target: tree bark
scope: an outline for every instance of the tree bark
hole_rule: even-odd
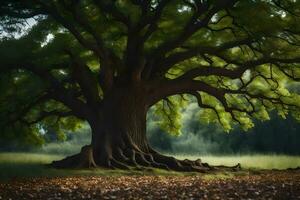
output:
[[[146,101],[146,96],[141,89],[125,88],[118,88],[110,92],[101,105],[101,111],[99,115],[92,118],[90,122],[92,133],[92,144],[94,152],[94,157],[97,163],[99,163],[104,166],[110,167],[111,163],[120,160],[135,163],[134,152],[143,152],[148,153],[149,151],[146,135],[146,116],[148,108]]]

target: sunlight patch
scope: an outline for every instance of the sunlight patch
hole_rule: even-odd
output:
[[[54,35],[52,34],[48,34],[44,42],[41,43],[41,47],[43,47],[53,40],[54,39]]]

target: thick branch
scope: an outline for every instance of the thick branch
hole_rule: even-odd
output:
[[[92,51],[100,58],[101,64],[100,77],[101,81],[101,85],[103,88],[103,90],[107,90],[112,87],[113,81],[113,66],[120,65],[120,59],[109,49],[104,47],[102,39],[96,32],[89,23],[82,18],[78,15],[78,11],[76,9],[76,5],[73,5],[68,9],[71,13],[76,21],[80,25],[89,33],[93,36],[96,42],[94,43],[84,38],[80,32],[73,23],[73,22],[69,20],[61,14],[55,4],[49,4],[40,2],[47,11],[53,17],[59,22],[66,28],[70,31],[82,46]],[[66,3],[64,7],[67,7]]]
[[[74,35],[74,36],[82,46],[92,51],[101,58],[104,58],[104,51],[95,44],[85,39],[82,35],[77,29],[72,22],[63,17],[59,12],[59,11],[56,6],[53,3],[49,4],[45,3],[42,1],[40,1],[40,3],[47,12],[56,20],[60,23]]]
[[[160,67],[157,62],[160,62],[165,56],[168,52],[170,52],[176,48],[181,46],[195,33],[202,28],[207,27],[209,22],[214,15],[220,11],[229,7],[233,6],[235,2],[234,0],[223,1],[218,2],[214,5],[211,6],[211,7],[205,4],[195,11],[194,14],[186,24],[182,30],[184,30],[174,39],[166,42],[156,49],[154,49],[152,53],[149,55],[150,61],[148,61],[152,64],[148,64],[147,68],[148,68],[146,73],[148,76],[151,75],[156,74]],[[175,63],[170,61],[171,63],[168,65],[172,65]]]
[[[81,58],[76,57],[74,54],[69,51],[67,53],[69,54],[72,61],[71,68],[72,66],[72,76],[74,80],[80,84],[81,90],[83,94],[87,100],[87,103],[90,104],[95,107],[101,100],[99,94],[98,88],[97,81],[89,67],[85,65],[86,64],[79,59]]]
[[[105,1],[105,2],[101,0],[93,0],[96,5],[97,5],[99,9],[105,13],[112,15],[114,19],[124,24],[128,27],[132,26],[128,16],[125,15],[120,11],[118,9],[115,5],[114,1]]]
[[[240,68],[233,70],[217,67],[209,67],[205,66],[202,68],[195,68],[188,71],[182,75],[177,78],[177,79],[182,80],[191,80],[197,77],[204,76],[214,75],[215,76],[222,76],[227,77],[232,79],[236,79],[241,77],[245,71],[245,70]]]
[[[189,48],[188,50],[181,52],[172,54],[169,56],[163,59],[156,65],[157,67],[155,72],[152,73],[157,73],[161,72],[164,73],[173,66],[185,60],[196,56],[199,55],[209,54],[214,55],[218,54],[223,51],[236,47],[243,45],[248,45],[255,41],[250,39],[246,38],[248,39],[239,40],[225,43],[217,47],[199,47]]]
[[[50,99],[50,95],[46,93],[38,97],[33,101],[32,100],[29,104],[22,106],[24,107],[20,110],[18,110],[18,114],[16,111],[11,111],[11,113],[7,113],[8,117],[8,121],[6,123],[7,125],[12,124],[13,124],[18,121],[22,120],[34,107]]]
[[[157,24],[162,14],[163,10],[170,1],[171,0],[161,0],[158,4],[154,11],[153,10],[153,15],[151,16],[146,17],[142,18],[142,19],[138,26],[139,30],[140,30],[146,26],[147,24],[148,26],[147,30],[144,34],[142,40],[144,43],[152,34],[152,33],[156,31],[157,29]]]
[[[106,51],[104,47],[104,43],[102,39],[97,33],[87,20],[86,19],[84,15],[83,17],[83,12],[79,13],[78,6],[79,1],[76,1],[76,3],[67,4],[65,1],[62,1],[62,4],[65,9],[69,11],[76,22],[86,31],[93,36],[97,44],[97,45],[101,51],[102,54],[104,54],[106,53]],[[104,55],[102,57],[103,60]]]
[[[151,97],[151,105],[155,104],[156,102],[169,96],[181,94],[190,94],[196,97],[198,101],[199,106],[204,108],[208,108],[214,110],[218,116],[218,111],[210,105],[205,104],[202,102],[200,94],[197,92],[204,92],[216,98],[220,102],[223,107],[225,112],[229,113],[231,115],[232,119],[239,123],[243,123],[239,119],[236,114],[239,113],[245,113],[251,117],[256,111],[255,105],[251,101],[251,99],[255,99],[260,101],[264,106],[268,106],[263,101],[268,101],[275,105],[279,105],[286,109],[287,107],[292,108],[299,109],[299,106],[295,104],[286,102],[282,97],[286,97],[275,91],[273,91],[275,96],[269,96],[264,93],[253,93],[247,90],[247,89],[244,85],[238,89],[222,88],[223,87],[218,88],[210,85],[202,81],[182,79],[182,78],[175,79],[166,81],[155,82],[155,87],[160,89],[155,91]],[[250,108],[242,108],[237,105],[229,105],[225,96],[227,95],[240,95],[249,103]],[[251,79],[250,82],[251,82],[255,79]]]
[[[36,119],[29,121],[25,119],[20,120],[25,123],[25,124],[30,126],[31,125],[38,123],[49,117],[53,116],[61,118],[64,117],[76,116],[75,115],[72,111],[65,112],[61,111],[54,110],[52,111],[42,111]]]
[[[29,63],[25,63],[21,65],[19,65],[19,64],[7,66],[1,66],[0,64],[0,69],[7,69],[11,70],[16,69],[22,69],[27,70],[31,72],[36,75],[44,81],[48,83],[49,83],[50,87],[48,91],[47,92],[47,96],[51,99],[53,99],[62,103],[74,112],[75,116],[79,118],[87,118],[89,114],[89,110],[85,103],[78,99],[76,95],[78,93],[70,89],[66,89],[55,77],[51,75],[51,72],[40,67],[35,66],[34,64]]]

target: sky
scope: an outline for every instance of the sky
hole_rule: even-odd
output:
[[[22,30],[20,33],[18,32],[12,34],[10,33],[4,32],[6,31],[0,32],[0,38],[6,37],[10,37],[19,38],[23,36],[23,35],[27,33],[28,29],[29,31],[31,27],[37,23],[37,22],[34,18],[31,18],[27,19],[25,23],[23,24],[25,25],[20,25]]]

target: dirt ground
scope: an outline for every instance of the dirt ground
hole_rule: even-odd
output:
[[[211,178],[204,178],[201,174],[194,176],[116,176],[112,177],[98,176],[89,176],[50,178],[36,178],[20,180],[14,180],[4,183],[0,183],[0,199],[10,200],[33,199],[51,200],[86,199],[181,199],[248,199],[278,199],[287,200],[300,199],[300,169],[296,170],[285,170],[279,171],[275,170],[255,171],[251,171],[225,178],[211,176]]]

